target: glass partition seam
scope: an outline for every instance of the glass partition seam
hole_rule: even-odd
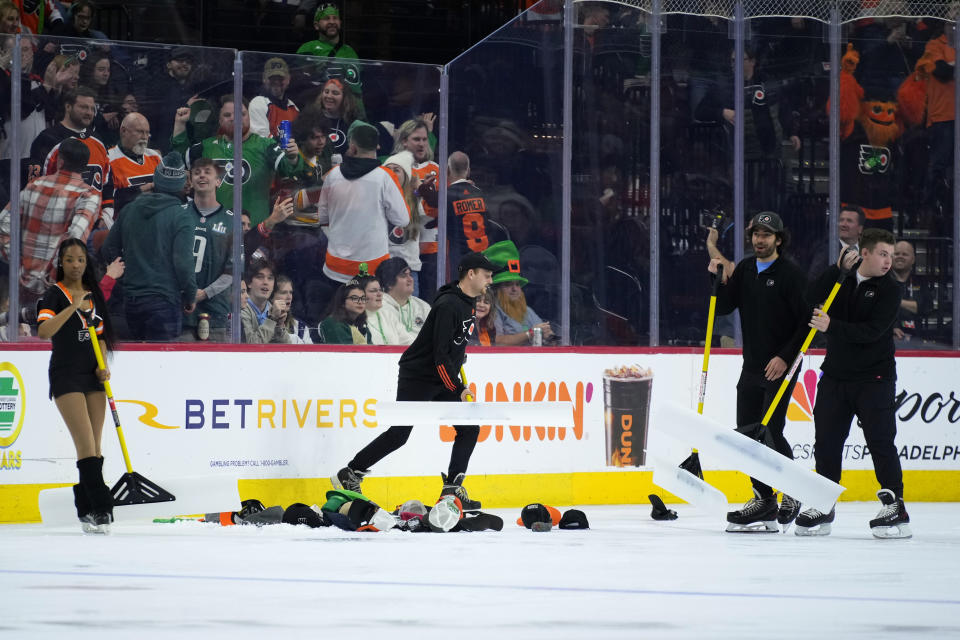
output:
[[[561,333],[562,345],[570,345],[571,327],[570,301],[571,291],[571,212],[572,202],[571,181],[572,177],[573,85],[573,51],[574,11],[573,0],[566,0],[564,11],[563,99],[562,185],[561,260]]]
[[[835,3],[832,10],[832,16],[829,26],[830,72],[829,151],[829,182],[828,209],[826,213],[828,232],[828,240],[827,255],[829,259],[833,260],[834,250],[838,245],[839,239],[836,219],[839,215],[840,197],[840,143],[839,120],[839,94],[841,47],[841,28],[839,6]]]
[[[735,237],[742,237],[745,226],[745,218],[744,214],[745,202],[744,164],[745,158],[745,118],[744,114],[745,102],[745,78],[743,61],[745,52],[745,23],[743,1],[738,1],[735,6],[733,26],[735,39],[734,50],[735,54],[734,75],[734,108],[735,112],[734,125],[734,229]],[[744,242],[736,241],[734,245],[734,261],[738,263],[744,258]],[[737,346],[742,348],[742,329],[740,321],[734,324],[734,339]]]
[[[240,312],[241,290],[240,280],[243,276],[245,258],[242,254],[242,206],[243,166],[242,153],[243,125],[242,108],[238,107],[243,104],[243,73],[242,52],[238,52],[234,58],[233,79],[234,111],[233,134],[233,163],[235,179],[233,181],[233,205],[234,215],[232,253],[235,258],[232,262],[233,266],[233,279],[230,327],[230,342],[239,344],[241,329]]]
[[[19,288],[21,229],[20,206],[20,154],[21,90],[20,78],[22,77],[21,34],[16,34],[12,56],[10,107],[12,125],[10,139],[11,159],[9,176],[10,180],[8,192],[10,219],[10,249],[8,253],[9,262],[8,325],[7,334],[9,342],[15,342],[19,338],[20,304]]]
[[[437,270],[436,281],[438,287],[446,284],[449,270],[447,266],[447,246],[448,222],[447,218],[449,206],[448,201],[448,166],[447,159],[449,155],[449,66],[445,65],[441,70],[440,81],[440,111],[438,153],[439,176],[438,181],[438,235]]]
[[[952,302],[952,315],[951,320],[953,345],[954,349],[960,349],[960,325],[957,321],[960,316],[960,295],[958,295],[958,285],[960,285],[960,251],[958,251],[958,241],[960,241],[960,129],[955,125],[960,119],[960,82],[955,81],[954,92],[954,130],[953,177],[952,194],[953,198],[952,261],[953,266],[951,298]],[[955,29],[954,36],[954,49],[960,48],[960,29]]]
[[[653,0],[651,14],[651,27],[650,136],[649,209],[648,213],[650,228],[650,247],[649,342],[650,346],[659,346],[660,342],[659,328],[660,268],[660,169],[661,68],[661,0]]]

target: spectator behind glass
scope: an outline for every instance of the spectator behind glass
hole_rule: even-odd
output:
[[[289,344],[292,338],[285,328],[288,312],[285,301],[280,301],[276,304],[271,304],[275,286],[275,269],[272,263],[265,261],[253,261],[249,266],[244,277],[247,287],[248,303],[242,307],[240,319],[245,343],[256,344],[278,343]]]
[[[355,121],[349,131],[349,153],[343,164],[333,168],[325,178],[318,205],[318,223],[327,227],[328,246],[323,268],[324,275],[334,283],[343,283],[358,275],[361,263],[366,263],[374,274],[379,264],[389,258],[388,229],[396,225],[404,226],[409,223],[409,213],[401,191],[391,173],[380,166],[376,156],[379,135],[374,127],[361,121]]]
[[[307,189],[306,193],[298,196],[298,212],[309,207],[315,211],[315,206],[319,197],[319,190],[322,185],[323,177],[330,169],[332,165],[331,161],[332,147],[329,143],[331,124],[318,107],[312,106],[304,110],[292,126],[293,137],[297,140],[305,165],[304,171],[297,178],[298,188]]]
[[[38,77],[32,74],[34,55],[34,39],[26,35],[21,37],[21,62],[22,74],[20,78],[21,98],[20,149],[15,152],[10,146],[12,140],[13,128],[10,99],[13,78],[6,73],[0,73],[0,95],[9,97],[0,101],[0,158],[5,160],[14,157],[22,159],[29,158],[32,141],[47,127],[45,111],[49,97]],[[16,37],[12,35],[0,37],[0,67],[7,72],[11,70]]]
[[[901,300],[893,331],[895,343],[910,343],[911,348],[919,347],[923,336],[923,323],[925,318],[933,309],[931,295],[921,281],[914,279],[915,252],[912,244],[907,241],[898,241],[894,248],[891,272],[900,290]]]
[[[103,40],[107,40],[107,36],[102,32],[91,28],[95,10],[95,4],[87,0],[77,0],[71,4],[69,17],[49,31],[54,35],[64,37],[83,38]]]
[[[153,133],[154,143],[161,152],[171,148],[171,139],[174,123],[174,115],[180,107],[188,107],[200,88],[195,78],[195,53],[187,47],[175,47],[171,51],[162,72],[151,74],[148,79],[144,78],[142,101],[142,110],[144,114],[153,125]]]
[[[437,291],[436,277],[438,240],[438,195],[436,182],[439,175],[439,165],[435,162],[430,137],[434,115],[425,113],[425,117],[409,120],[401,124],[396,133],[395,155],[406,149],[413,157],[413,164],[410,172],[412,177],[416,182],[415,187],[418,197],[416,216],[418,217],[419,257],[415,262],[410,262],[412,270],[420,273],[423,284],[418,277],[415,281],[415,295],[431,300]]]
[[[297,50],[297,54],[317,56],[321,58],[351,58],[355,59],[359,57],[353,48],[343,43],[341,30],[342,26],[340,11],[335,2],[316,2],[312,0],[307,0],[302,3],[294,20],[294,29],[299,32],[303,31],[310,6],[317,6],[313,16],[313,25],[317,33],[317,39],[305,43]]]
[[[114,197],[115,203],[115,211],[120,212],[124,206],[141,193],[150,191],[153,187],[153,174],[161,159],[161,155],[157,150],[148,148],[150,137],[150,124],[144,116],[138,113],[131,113],[123,118],[119,131],[119,144],[107,150],[115,189]]]
[[[415,191],[419,184],[419,179],[412,175],[413,154],[408,151],[402,151],[385,159],[382,165],[395,175],[402,192],[410,214],[410,222],[404,226],[394,225],[389,232],[389,252],[391,257],[403,258],[410,268],[414,281],[414,295],[418,295],[421,265],[420,254],[420,213],[420,199],[415,195]]]
[[[496,337],[495,317],[494,313],[495,301],[493,291],[488,288],[476,299],[475,306],[476,314],[475,331],[470,335],[469,344],[477,346],[491,346],[495,343]]]
[[[399,344],[408,345],[414,342],[430,311],[430,304],[413,295],[414,287],[413,275],[405,260],[401,258],[391,258],[380,265],[377,274],[384,292],[384,309],[383,320],[389,324],[399,337]]]
[[[371,343],[377,345],[399,345],[399,337],[394,329],[394,325],[382,317],[390,311],[383,309],[383,292],[381,284],[375,276],[361,275],[356,280],[363,289],[366,298],[365,311],[367,323],[371,336]]]
[[[112,227],[103,248],[103,253],[108,263],[118,256],[124,257],[125,269],[123,280],[126,318],[129,331],[135,340],[174,341],[181,335],[183,312],[193,313],[197,291],[194,249],[194,221],[185,209],[182,198],[187,175],[180,153],[172,152],[165,156],[155,170],[153,190],[138,197],[125,207],[124,213]]]
[[[290,82],[290,73],[288,65],[282,58],[274,57],[266,61],[263,74],[263,84],[260,94],[252,99],[249,106],[250,114],[250,128],[252,132],[263,137],[272,137],[279,140],[279,133],[278,129],[280,122],[285,120],[295,122],[299,115],[299,110],[296,104],[286,95]]]
[[[270,215],[270,187],[276,176],[291,177],[303,171],[304,167],[296,141],[291,137],[285,149],[281,149],[274,139],[262,137],[251,131],[247,106],[245,102],[241,105],[242,154],[245,173],[242,188],[244,208],[251,214],[251,223],[256,226]],[[188,167],[196,159],[203,157],[213,158],[224,169],[233,165],[233,138],[235,110],[233,94],[221,97],[217,135],[200,141],[191,141],[186,126],[190,118],[190,108],[184,107],[177,110],[172,143],[176,149],[186,151],[185,156]],[[225,206],[230,207],[233,203],[233,172],[230,171],[218,190],[217,198]]]
[[[502,269],[493,276],[493,285],[496,292],[497,307],[495,314],[495,324],[496,334],[494,344],[498,346],[514,346],[532,344],[534,335],[533,328],[540,328],[542,339],[545,343],[554,336],[549,322],[544,322],[533,309],[528,306],[522,289],[529,281],[521,275],[519,256],[516,246],[508,240],[491,245],[483,254],[492,262]]]
[[[366,322],[365,307],[366,300],[363,289],[357,280],[352,280],[337,289],[331,302],[328,317],[321,322],[319,328],[324,344],[372,344],[371,336]]]
[[[314,105],[318,107],[326,118],[330,121],[330,130],[329,137],[331,145],[331,152],[334,156],[333,164],[337,164],[342,161],[342,156],[346,154],[348,149],[348,132],[352,123],[364,117],[363,109],[352,91],[346,89],[342,80],[338,78],[331,78],[324,83],[319,94],[314,101]]]
[[[18,7],[12,2],[4,1],[0,3],[0,33],[11,34],[15,34],[20,32],[20,15]]]
[[[200,313],[206,313],[209,317],[209,340],[225,342],[227,338],[228,319],[231,311],[231,289],[233,282],[232,244],[233,212],[219,203],[215,197],[222,180],[222,171],[211,159],[201,158],[194,163],[189,175],[193,198],[187,204],[185,209],[194,226],[195,270],[198,289],[196,293],[197,307],[195,313],[185,315],[181,340],[190,342],[195,335]]]
[[[93,129],[104,144],[108,146],[116,144],[118,138],[117,131],[120,125],[119,103],[119,97],[113,93],[110,82],[111,78],[111,61],[109,56],[102,52],[92,52],[80,67],[79,76],[79,84],[90,88],[96,95],[96,115],[93,122]]]
[[[316,333],[307,324],[295,318],[291,310],[294,296],[293,284],[290,278],[285,275],[281,275],[276,278],[275,288],[273,298],[273,304],[288,310],[286,322],[282,325],[290,337],[290,342],[294,344],[313,344]]]
[[[80,140],[68,139],[61,145],[56,174],[33,179],[20,194],[20,211],[22,223],[21,262],[20,270],[21,302],[23,307],[34,309],[34,304],[54,282],[54,260],[60,245],[65,239],[76,238],[86,241],[98,214],[101,195],[82,180],[81,172],[86,168],[90,151]],[[5,262],[9,263],[10,239],[10,209],[8,203],[0,213],[0,252]]]

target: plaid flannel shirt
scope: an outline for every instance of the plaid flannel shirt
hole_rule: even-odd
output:
[[[86,241],[94,222],[100,214],[101,194],[85,183],[80,173],[61,171],[52,175],[42,176],[31,181],[20,194],[22,244],[20,281],[21,286],[36,294],[41,294],[55,281],[54,260],[61,242],[67,238],[79,238]],[[10,238],[10,213],[8,204],[0,213],[0,251],[9,262]]]

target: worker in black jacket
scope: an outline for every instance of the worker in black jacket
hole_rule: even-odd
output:
[[[883,505],[879,514],[870,524],[873,534],[880,538],[910,537],[909,517],[904,506],[902,471],[896,444],[895,393],[896,370],[893,331],[900,303],[899,287],[890,274],[895,238],[889,231],[875,228],[863,231],[860,243],[860,263],[854,272],[856,254],[841,255],[837,265],[827,269],[812,286],[809,294],[811,299],[824,299],[843,268],[848,272],[828,314],[816,309],[808,325],[825,333],[827,341],[826,356],[821,366],[822,375],[818,384],[815,409],[815,456],[817,472],[835,482],[840,482],[844,444],[849,434],[852,418],[856,416],[873,460],[876,476],[881,488],[877,495]],[[810,508],[797,517],[797,535],[828,535],[834,518],[834,508],[828,514]]]
[[[743,340],[743,366],[737,386],[737,428],[759,424],[777,392],[788,369],[788,363],[793,360],[803,341],[809,310],[804,298],[806,286],[805,272],[783,254],[788,240],[788,235],[779,216],[772,212],[762,212],[754,216],[745,232],[755,254],[739,262],[725,284],[718,288],[716,315],[726,315],[739,308]],[[779,505],[774,489],[756,479],[751,479],[755,496],[741,509],[727,513],[727,532],[777,532],[779,523],[788,528],[800,511],[800,504],[785,493]],[[792,448],[783,435],[787,403],[782,401],[769,421],[764,432],[749,433],[792,460]],[[717,273],[717,265],[726,261],[721,257],[714,257],[708,268],[711,273]],[[796,374],[784,395],[789,398],[796,380]]]
[[[397,401],[439,401],[446,402],[467,401],[469,392],[458,375],[465,359],[467,342],[474,330],[476,298],[490,286],[496,266],[480,253],[472,252],[464,256],[458,265],[459,281],[445,285],[439,290],[432,307],[417,337],[400,358],[397,397]],[[390,427],[365,447],[331,479],[335,488],[359,492],[362,479],[374,464],[405,444],[412,429],[411,425]],[[456,432],[447,475],[441,474],[444,484],[441,495],[456,494],[465,510],[478,510],[481,502],[470,500],[462,485],[469,460],[478,439],[479,425],[455,425]]]

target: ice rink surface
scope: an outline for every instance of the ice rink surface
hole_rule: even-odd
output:
[[[831,536],[804,539],[790,534],[726,534],[723,522],[683,505],[671,505],[681,516],[674,522],[653,522],[649,505],[585,507],[591,530],[534,532],[515,525],[519,510],[495,511],[507,521],[502,532],[436,534],[399,532],[367,533],[277,525],[260,528],[184,522],[173,524],[115,523],[110,536],[83,535],[77,526],[7,525],[0,528],[0,638],[354,638],[548,639],[579,638],[818,638],[960,638],[960,504],[908,503],[915,537],[909,540],[876,540],[866,527],[880,503],[841,503]]]

